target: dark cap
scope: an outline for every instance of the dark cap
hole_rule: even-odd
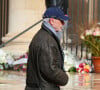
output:
[[[45,12],[43,16],[43,18],[53,18],[58,19],[64,21],[69,20],[69,17],[65,15],[64,14],[64,13],[60,8],[56,7],[51,7],[49,8],[45,11]]]

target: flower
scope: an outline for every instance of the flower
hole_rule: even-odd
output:
[[[93,55],[91,56],[100,56],[100,24],[98,24],[96,25],[84,30],[82,27],[81,29],[85,31],[83,32],[82,33],[80,37],[83,43],[86,47],[88,47],[89,52]]]
[[[26,71],[27,69],[27,62],[28,56],[28,52],[27,52],[23,55],[19,56],[16,60],[16,61],[13,62],[13,70],[18,71]]]
[[[63,50],[64,54],[64,70],[66,71],[73,71],[72,68],[75,67],[75,57],[71,52],[71,51],[67,49],[68,50]],[[72,70],[70,70],[70,69],[71,69]]]
[[[0,49],[0,70],[7,70],[11,69],[13,61],[14,61],[13,55],[10,54],[12,53],[8,53],[6,52],[2,49]]]
[[[89,64],[85,63],[80,63],[77,69],[76,68],[77,72],[82,73],[89,73],[91,70],[91,68]]]
[[[1,49],[0,50],[0,64],[7,63],[6,57],[6,53]]]

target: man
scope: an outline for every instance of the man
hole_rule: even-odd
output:
[[[64,60],[63,59],[63,53],[60,46],[60,42],[59,37],[57,33],[58,32],[62,30],[62,26],[64,25],[64,21],[69,19],[68,18],[68,17],[64,15],[63,11],[60,9],[56,7],[49,7],[45,12],[43,16],[44,20],[41,29],[39,31],[32,40],[29,47],[29,53],[27,67],[27,74],[26,85],[26,89],[24,90],[60,90],[59,86],[67,84],[68,80],[68,77],[66,73],[64,72],[63,67]]]
[[[46,9],[47,8],[54,6],[58,7],[59,8],[63,10],[61,11],[63,11],[65,15],[67,15],[68,7],[68,0],[45,0]],[[59,33],[61,38],[60,42],[62,46],[63,49],[69,48],[68,47],[67,48],[65,44],[67,43],[68,35],[67,36],[68,30],[67,31],[68,25],[68,21],[66,21],[62,31],[60,32]]]

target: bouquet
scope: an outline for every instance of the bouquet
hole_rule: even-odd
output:
[[[100,24],[96,24],[98,25],[95,25],[86,29],[83,28],[85,27],[79,28],[83,30],[84,30],[81,34],[81,36],[80,37],[83,43],[86,47],[88,47],[89,52],[93,55],[91,56],[100,56]]]

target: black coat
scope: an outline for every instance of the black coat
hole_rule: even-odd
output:
[[[31,42],[29,48],[29,56],[27,66],[27,72],[26,87],[27,87],[26,90],[60,90],[59,87],[61,85],[65,85],[68,81],[68,77],[64,71],[63,70],[63,55],[60,45],[58,38],[49,30],[48,30],[44,25],[35,36]],[[42,89],[39,89],[40,88]]]

